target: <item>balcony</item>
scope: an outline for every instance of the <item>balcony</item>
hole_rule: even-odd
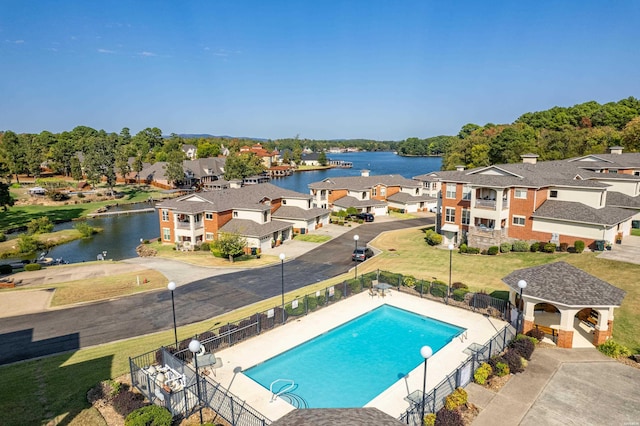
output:
[[[496,210],[497,208],[497,201],[495,200],[491,200],[477,199],[475,203],[475,207],[490,210]],[[509,208],[509,205],[508,200],[502,200],[502,207],[501,205],[502,210],[505,210]]]
[[[191,223],[187,221],[178,221],[176,224],[176,228],[179,229],[191,229]],[[202,221],[198,221],[200,222],[194,222],[194,229],[201,228],[203,225]]]

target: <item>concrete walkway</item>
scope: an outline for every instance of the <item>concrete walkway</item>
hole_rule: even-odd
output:
[[[513,375],[500,391],[495,393],[472,382],[467,388],[470,402],[482,410],[473,423],[474,426],[550,425],[585,424],[609,424],[613,425],[638,424],[640,417],[640,405],[637,400],[640,393],[640,369],[627,366],[603,355],[595,349],[575,349],[537,348],[525,372]]]

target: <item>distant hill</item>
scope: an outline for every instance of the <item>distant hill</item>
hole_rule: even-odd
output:
[[[186,139],[197,138],[211,138],[228,139],[251,140],[256,141],[265,142],[270,140],[265,138],[245,137],[241,137],[224,135],[220,136],[208,134],[179,134],[178,136]]]

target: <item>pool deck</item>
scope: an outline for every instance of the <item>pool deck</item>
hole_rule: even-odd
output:
[[[351,297],[319,310],[304,317],[292,320],[284,326],[267,332],[249,340],[216,353],[223,360],[223,366],[215,370],[213,378],[271,420],[275,421],[296,408],[281,399],[272,400],[270,392],[243,374],[241,372],[359,316],[381,305],[386,304],[410,311],[467,329],[465,333],[455,338],[428,360],[427,389],[431,389],[462,363],[469,356],[463,352],[471,343],[484,344],[507,324],[504,321],[414,296],[393,291],[385,297],[372,297],[366,292]],[[422,389],[424,371],[422,362],[420,365],[368,403],[366,407],[375,407],[397,419],[410,405],[405,399],[411,392]],[[375,362],[372,362],[372,374],[375,374]]]

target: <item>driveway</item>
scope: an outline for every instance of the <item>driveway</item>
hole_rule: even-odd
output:
[[[109,342],[169,329],[173,326],[171,310],[170,291],[156,291],[126,297],[115,300],[99,302],[60,310],[55,310],[6,318],[0,322],[0,364],[22,360]],[[281,291],[281,268],[279,264],[264,268],[230,272],[181,264],[177,265],[157,259],[151,261],[145,257],[141,262],[148,266],[154,265],[169,278],[185,284],[175,289],[175,297],[177,322],[180,326],[207,319],[256,302],[279,295]],[[434,224],[433,216],[417,219],[390,221],[380,221],[361,225],[326,243],[285,263],[284,269],[285,283],[285,293],[347,272],[352,266],[350,255],[354,246],[353,234],[360,235],[359,244],[364,245],[384,231]]]

